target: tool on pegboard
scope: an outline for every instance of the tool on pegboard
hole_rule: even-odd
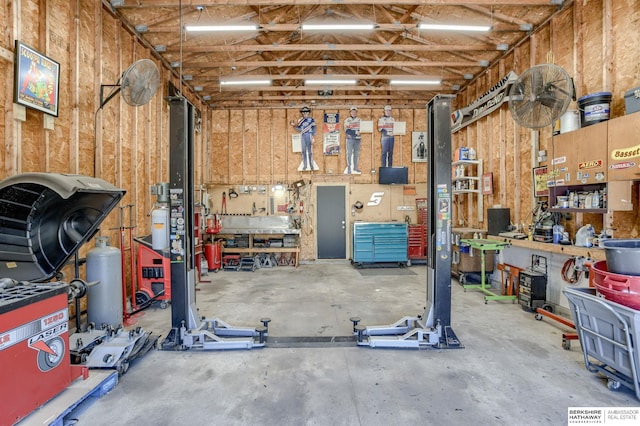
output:
[[[222,214],[227,214],[226,199],[226,193],[224,192],[222,192],[222,209],[221,207]]]

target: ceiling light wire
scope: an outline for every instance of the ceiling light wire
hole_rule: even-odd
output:
[[[376,12],[375,8],[375,4],[372,4],[373,18],[374,25],[378,26],[377,25]]]

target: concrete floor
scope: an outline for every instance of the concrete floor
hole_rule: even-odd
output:
[[[571,330],[549,319],[539,321],[512,302],[484,302],[481,292],[463,289],[454,279],[452,283],[452,327],[465,348],[412,350],[376,349],[355,346],[293,347],[268,347],[250,350],[218,351],[153,351],[135,362],[112,391],[91,404],[77,416],[78,424],[97,426],[120,424],[143,425],[391,425],[427,424],[432,425],[566,425],[568,407],[597,407],[640,406],[639,402],[630,390],[608,391],[606,380],[586,370],[578,341],[574,341],[570,351],[561,348],[562,332]],[[364,325],[389,325],[404,316],[420,315],[425,304],[426,266],[378,270],[367,277],[347,263],[324,263],[241,272],[209,273],[211,281],[198,284],[197,303],[202,316],[224,320],[234,326],[258,326],[260,317],[272,317],[268,339],[291,336],[348,336],[352,331],[351,316],[360,316]],[[170,327],[170,309],[149,308],[136,324],[155,334],[165,335]]]

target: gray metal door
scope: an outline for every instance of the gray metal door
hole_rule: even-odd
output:
[[[345,186],[317,186],[316,199],[316,216],[317,259],[346,259],[346,229],[345,206]]]

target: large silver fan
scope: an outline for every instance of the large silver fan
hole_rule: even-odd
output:
[[[553,124],[567,109],[572,99],[575,100],[575,91],[572,79],[564,69],[554,64],[541,64],[533,67],[525,71],[511,87],[509,93],[509,108],[514,119],[519,125],[529,128],[542,128]]]
[[[119,82],[115,85],[101,85],[101,91],[100,96],[101,98],[100,109],[120,91],[123,99],[126,103],[132,106],[139,106],[144,105],[149,102],[157,90],[160,82],[160,76],[159,71],[155,63],[149,59],[140,59],[134,63],[123,73]],[[115,87],[115,89],[104,99],[104,87]]]

